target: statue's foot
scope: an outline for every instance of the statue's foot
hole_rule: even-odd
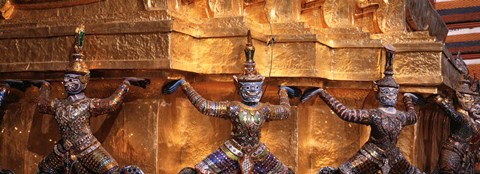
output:
[[[180,174],[197,174],[197,172],[194,168],[188,167],[186,167],[182,169],[179,173]]]
[[[338,172],[338,170],[332,167],[327,166],[329,167],[324,167],[319,170],[318,174],[337,174]]]
[[[127,166],[123,168],[120,170],[120,174],[144,174],[144,173],[139,167],[134,165],[129,165],[131,166]]]

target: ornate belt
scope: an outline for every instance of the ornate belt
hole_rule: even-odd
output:
[[[374,144],[370,142],[367,142],[360,151],[361,153],[378,165],[381,169],[382,173],[388,173],[391,169],[391,165],[392,161],[388,157],[392,154],[390,153],[395,153],[396,149],[388,149],[386,150],[382,149]]]
[[[92,135],[90,134],[77,139],[71,143],[73,144],[72,148],[76,150],[80,150],[80,151],[99,141]]]
[[[96,149],[101,146],[101,143],[97,141],[95,141],[89,146],[83,149],[77,150],[72,149],[72,143],[71,143],[67,140],[66,140],[62,143],[64,144],[56,144],[54,147],[54,153],[59,156],[64,157],[66,156],[64,155],[68,152],[70,156],[82,157],[83,156],[88,154]]]
[[[231,140],[227,140],[220,148],[228,157],[234,160],[239,161],[241,170],[242,170],[242,173],[247,174],[252,173],[253,165],[254,165],[254,161],[258,161],[263,159],[270,154],[269,149],[263,143],[253,147],[245,147],[242,146],[234,140],[233,139]],[[248,153],[245,153],[245,148],[247,148],[252,152]],[[253,149],[253,151],[250,150]]]

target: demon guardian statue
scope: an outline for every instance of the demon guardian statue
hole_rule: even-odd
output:
[[[281,86],[279,91],[280,99],[280,105],[274,105],[260,102],[263,92],[263,88],[264,77],[257,72],[255,67],[255,63],[253,58],[255,50],[251,38],[250,31],[247,32],[248,42],[245,49],[246,57],[244,73],[234,77],[242,101],[218,101],[220,102],[206,100],[197,93],[188,82],[182,79],[170,82],[164,86],[163,93],[173,93],[177,88],[181,86],[183,91],[194,106],[202,113],[209,116],[217,117],[231,120],[233,125],[232,132],[232,138],[228,140],[217,150],[207,157],[193,168],[185,168],[179,172],[183,174],[194,173],[222,173],[235,174],[240,172],[246,174],[256,173],[260,174],[267,173],[293,173],[290,169],[278,160],[269,150],[264,143],[260,143],[260,136],[262,125],[269,121],[287,119],[291,115],[289,100],[288,96],[299,96],[301,91],[292,87]]]
[[[54,147],[54,150],[43,159],[39,164],[38,173],[56,174],[57,173],[97,174],[110,173],[144,173],[137,167],[131,165],[120,170],[117,163],[109,153],[102,147],[100,143],[93,135],[89,123],[90,117],[105,114],[113,111],[119,108],[129,90],[130,85],[134,85],[144,87],[149,84],[149,80],[134,78],[129,78],[125,79],[117,90],[108,98],[103,99],[89,98],[85,96],[84,91],[89,81],[90,72],[86,64],[83,60],[84,56],[82,52],[84,33],[83,25],[76,30],[75,52],[72,56],[65,73],[63,82],[68,98],[50,100],[50,84],[45,81],[31,81],[36,86],[41,86],[38,107],[39,112],[45,114],[53,115],[60,133],[61,138]]]
[[[342,119],[346,121],[360,124],[369,125],[371,128],[369,139],[355,155],[337,169],[330,167],[322,168],[318,173],[335,173],[346,174],[355,173],[374,174],[380,171],[384,174],[395,174],[399,173],[412,174],[423,173],[419,169],[411,165],[405,158],[397,146],[398,137],[404,126],[415,124],[417,119],[417,115],[414,109],[414,100],[416,100],[416,96],[409,93],[404,94],[403,100],[406,108],[406,112],[400,111],[395,108],[397,101],[398,90],[399,86],[393,78],[393,65],[394,48],[387,45],[386,56],[386,66],[384,74],[384,78],[379,80],[375,83],[377,88],[376,94],[380,107],[377,109],[365,110],[367,109],[351,109],[341,103],[322,88],[312,88],[307,90],[301,98],[302,102],[304,102],[318,94],[323,101]]]

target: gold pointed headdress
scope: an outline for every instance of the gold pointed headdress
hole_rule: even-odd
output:
[[[263,82],[265,78],[265,77],[258,73],[258,72],[255,67],[255,63],[254,58],[255,48],[252,43],[252,39],[250,30],[248,30],[247,35],[247,41],[246,48],[244,49],[246,57],[246,61],[244,64],[244,68],[243,73],[238,75],[233,77],[239,82]]]
[[[74,52],[71,56],[69,63],[66,69],[66,73],[72,73],[84,75],[89,75],[90,73],[88,67],[83,59],[84,57],[82,49],[83,49],[85,33],[84,29],[84,25],[80,25],[82,26],[77,27],[75,33]]]
[[[386,50],[386,62],[385,66],[384,77],[381,79],[375,82],[375,84],[379,87],[389,87],[398,88],[399,86],[396,82],[393,77],[393,60],[395,52],[395,48],[391,45],[387,45],[385,46]]]

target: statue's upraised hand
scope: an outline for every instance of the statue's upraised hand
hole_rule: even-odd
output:
[[[151,82],[150,79],[141,78],[133,77],[128,77],[124,79],[126,80],[124,81],[127,81],[132,85],[140,87],[145,89]]]
[[[316,87],[312,87],[314,88],[310,88],[306,90],[303,94],[301,98],[301,102],[305,102],[323,90],[322,88]]]
[[[404,95],[403,93],[404,97],[411,97],[413,101],[413,103],[420,104],[425,104],[425,99],[421,96],[416,94],[410,93],[404,93]]]
[[[289,97],[289,98],[300,97],[300,96],[302,92],[299,88],[292,86],[281,86],[278,88],[283,89],[285,89],[286,90]]]
[[[183,79],[177,79],[179,80],[174,80],[169,82],[164,85],[163,85],[162,89],[162,93],[165,94],[170,94],[176,91],[179,87],[185,83],[187,82]]]
[[[14,80],[8,79],[4,81],[5,85],[6,85],[12,88],[18,89],[22,91],[24,91],[32,84],[22,81],[18,80]]]

